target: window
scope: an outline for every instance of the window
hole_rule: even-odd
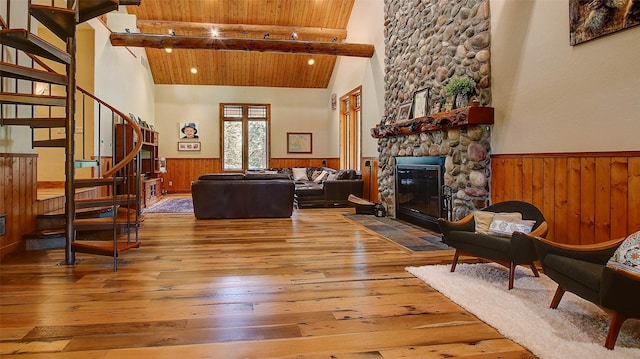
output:
[[[361,156],[361,135],[362,101],[361,86],[340,97],[340,162],[341,168],[347,168],[360,170]]]
[[[268,168],[269,148],[269,127],[270,105],[238,104],[221,104],[221,125],[222,163],[223,171],[241,171]]]

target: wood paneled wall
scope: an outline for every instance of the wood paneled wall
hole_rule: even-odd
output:
[[[169,193],[190,193],[191,189],[191,182],[196,180],[201,174],[208,173],[217,173],[222,172],[222,166],[220,158],[166,158],[167,172],[162,176],[163,182],[163,188]],[[272,158],[270,161],[270,168],[298,167],[315,166],[319,167],[323,165],[324,160],[327,167],[335,168],[339,168],[339,158],[324,158],[320,159],[314,158]]]
[[[23,234],[33,231],[36,221],[35,205],[37,197],[37,154],[13,154],[1,153],[0,158],[0,194],[3,198],[0,202],[0,214],[6,214],[6,234],[0,237],[0,259],[12,252],[23,249],[24,245],[22,239]]]
[[[576,153],[509,155],[492,155],[491,197],[493,203],[506,200],[521,200],[533,203],[542,211],[550,225],[549,239],[561,243],[584,244],[597,243],[626,236],[640,229],[640,152]]]

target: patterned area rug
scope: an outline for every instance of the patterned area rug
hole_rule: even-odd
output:
[[[164,199],[145,209],[144,209],[143,213],[192,213],[194,212],[192,199],[187,197],[182,198],[168,198]]]
[[[388,239],[412,251],[426,251],[447,250],[452,248],[443,243],[439,234],[417,226],[391,218],[385,217],[376,217],[372,215],[352,214],[343,215],[354,222],[367,228]]]

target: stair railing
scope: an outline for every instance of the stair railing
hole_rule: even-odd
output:
[[[103,106],[110,110],[111,112],[116,114],[130,125],[136,133],[138,139],[142,139],[142,133],[138,124],[122,112],[79,86],[75,88],[81,93],[83,97],[88,97],[99,104],[99,106]],[[127,164],[133,161],[142,147],[142,142],[141,140],[136,143],[136,146],[120,161],[116,163],[108,170],[101,174],[104,179],[112,176]],[[54,73],[58,73],[40,59],[32,54],[26,53],[16,49],[16,56],[14,56],[17,63],[17,55],[18,51],[29,57],[36,64],[45,70]],[[0,27],[4,28],[8,28],[7,24],[1,16],[0,18]],[[83,131],[82,142],[82,148],[84,149],[85,135]],[[50,93],[52,85],[49,84],[47,89]],[[99,115],[97,125],[100,126],[100,117]],[[115,130],[115,123],[113,123],[112,129]],[[3,45],[3,51],[7,51],[6,50]],[[36,89],[32,86],[32,91]],[[98,109],[98,113],[100,113],[100,109]],[[74,135],[73,131],[70,135]],[[115,149],[115,144],[112,145]],[[84,98],[82,102],[84,105]],[[36,106],[33,104],[32,108]]]

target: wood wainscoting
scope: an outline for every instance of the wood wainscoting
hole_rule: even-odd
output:
[[[36,221],[37,177],[37,154],[26,154],[0,153],[0,195],[2,199],[0,203],[0,214],[5,214],[6,234],[0,237],[0,259],[10,253],[24,249],[24,243],[21,237],[26,233],[31,232],[35,227]]]
[[[190,193],[191,189],[191,182],[196,180],[201,174],[208,173],[218,173],[222,172],[222,166],[220,158],[166,158],[167,172],[162,176],[163,180],[163,188],[169,193]],[[316,167],[325,166],[333,168],[339,168],[339,158],[271,158],[269,163],[271,168],[299,167],[316,166]]]
[[[493,202],[508,200],[522,200],[532,203],[541,209],[550,226],[549,239],[560,243],[585,244],[597,243],[626,236],[640,229],[640,151],[626,152],[538,154],[518,154],[492,155],[491,198]]]

